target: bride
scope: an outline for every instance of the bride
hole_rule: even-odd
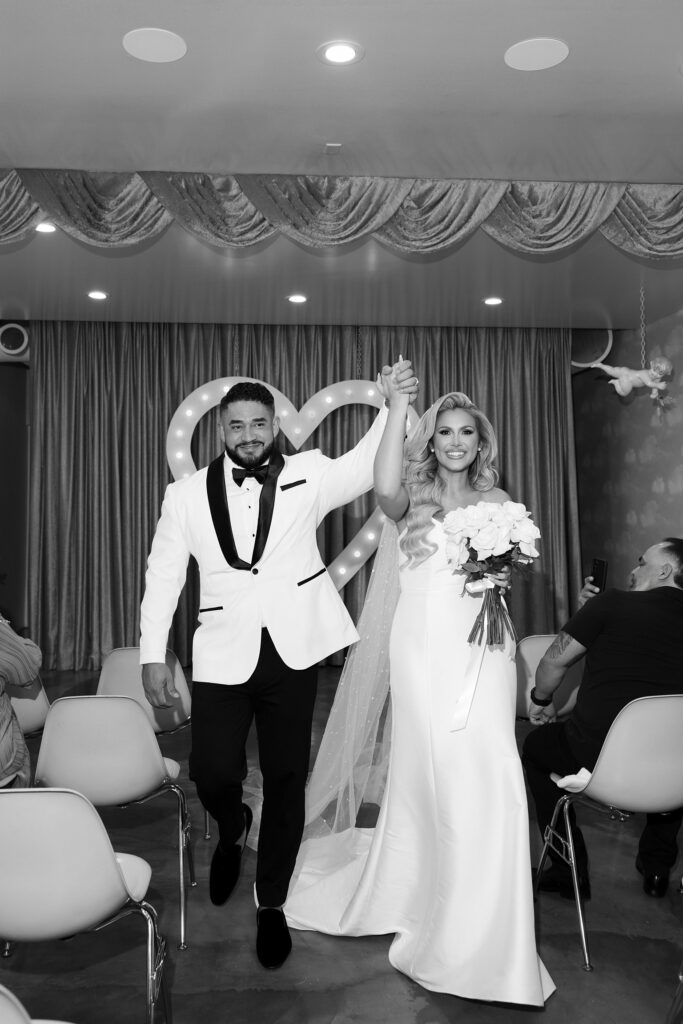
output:
[[[503,503],[509,496],[496,486],[496,441],[491,424],[466,396],[456,392],[439,399],[422,417],[403,451],[409,398],[392,403],[375,463],[375,491],[388,519],[359,625],[360,640],[348,657],[308,790],[308,824],[285,909],[290,926],[340,935],[394,934],[388,957],[393,966],[429,990],[482,1000],[541,1006],[555,988],[536,951],[526,795],[514,732],[516,678],[513,641],[495,648],[467,643],[483,597],[464,592],[464,574],[454,573],[446,558],[443,519],[448,511],[482,501]],[[369,802],[382,802],[375,828],[361,827]],[[393,613],[387,661],[383,618]],[[400,391],[388,374],[378,386]],[[389,673],[391,692],[389,715],[384,700]],[[502,573],[493,580],[505,588],[509,578]],[[391,736],[387,770],[382,754]]]

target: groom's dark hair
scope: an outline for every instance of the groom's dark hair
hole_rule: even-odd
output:
[[[266,406],[274,413],[274,398],[270,390],[260,383],[251,381],[241,381],[231,387],[229,391],[222,398],[220,404],[220,412],[222,413],[229,404],[239,401],[248,401],[257,402]]]

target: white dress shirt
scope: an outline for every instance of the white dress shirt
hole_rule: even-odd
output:
[[[251,563],[257,530],[260,497],[262,486],[255,477],[245,477],[241,487],[235,483],[232,474],[232,468],[238,468],[226,454],[224,460],[224,468],[227,502],[236,550],[239,557],[247,563]]]

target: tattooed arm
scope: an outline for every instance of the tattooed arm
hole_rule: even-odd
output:
[[[535,677],[535,685],[532,691],[534,697],[543,702],[551,700],[555,691],[560,684],[568,668],[582,657],[586,652],[586,648],[566,632],[560,631],[539,663]],[[557,714],[552,703],[539,705],[532,698],[529,705],[529,715],[530,721],[541,724],[554,720]]]

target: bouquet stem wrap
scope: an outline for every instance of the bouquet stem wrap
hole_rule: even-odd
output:
[[[515,629],[500,591],[497,587],[491,585],[484,588],[484,595],[481,609],[478,614],[468,638],[468,643],[473,643],[500,646],[504,645],[506,632],[516,644],[517,639]],[[470,593],[474,592],[473,584],[466,584]],[[477,586],[477,590],[483,589]]]

